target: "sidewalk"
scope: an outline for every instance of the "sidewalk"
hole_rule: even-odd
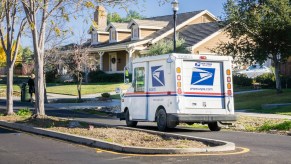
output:
[[[235,112],[236,115],[248,116],[253,117],[267,118],[280,119],[287,119],[291,120],[291,116],[286,115],[272,114],[257,113],[253,113],[242,111],[238,111],[240,112]]]

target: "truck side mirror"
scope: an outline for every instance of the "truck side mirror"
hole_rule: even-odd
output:
[[[124,72],[124,83],[128,84],[129,82],[129,71],[127,67],[125,67]]]
[[[115,90],[116,93],[119,94],[121,93],[121,88],[117,87]]]

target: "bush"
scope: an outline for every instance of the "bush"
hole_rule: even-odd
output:
[[[282,84],[282,88],[291,88],[291,78],[288,76],[283,76],[281,80]]]
[[[28,76],[14,76],[13,79],[13,83],[16,84],[20,84],[24,82],[27,83],[29,78]],[[7,80],[6,76],[2,76],[4,77],[1,77],[0,84],[7,84]]]
[[[275,88],[276,84],[275,75],[272,73],[265,73],[267,74],[263,74],[259,76],[257,76],[254,80],[258,83],[264,84],[261,86],[264,88]]]
[[[97,83],[104,82],[124,82],[124,75],[123,73],[107,74],[105,72],[101,71],[93,71],[91,72],[90,72],[88,76],[89,76],[90,83],[91,82],[95,82],[93,83],[99,82]],[[131,79],[131,74],[129,78]]]
[[[109,98],[110,96],[110,94],[108,93],[103,93],[100,95],[104,98]]]
[[[238,74],[233,76],[233,81],[234,85],[245,86],[251,86],[253,82],[253,79],[247,77],[246,75],[242,74]]]
[[[276,130],[282,130],[287,131],[291,129],[291,121],[285,121],[282,123],[276,124],[272,124],[268,122],[264,123],[261,127],[258,128],[259,131],[263,131]]]
[[[16,114],[20,116],[31,116],[32,114],[32,113],[29,108],[26,108],[18,110]]]
[[[59,76],[57,72],[57,70],[51,70],[53,71],[46,72],[45,76],[46,74],[46,83],[53,83],[61,81],[59,80]]]

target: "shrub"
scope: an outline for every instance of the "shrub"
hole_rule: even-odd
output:
[[[45,77],[46,75],[46,83],[53,83],[61,81],[59,80],[59,76],[57,72],[57,70],[54,70],[46,72]]]
[[[146,56],[149,56],[158,55],[172,53],[173,51],[173,41],[168,39],[163,39],[150,47],[148,51],[146,52]],[[182,38],[177,37],[179,38],[176,41],[176,52],[179,53],[190,53],[185,44],[185,40]]]
[[[16,84],[20,84],[24,82],[27,83],[27,82],[29,78],[28,76],[14,76],[13,79],[13,83]],[[0,79],[0,84],[7,84],[7,80],[6,76],[2,76]]]
[[[256,77],[254,80],[259,83],[263,84],[262,87],[265,88],[275,88],[276,84],[275,77],[273,73],[267,73]]]
[[[31,116],[32,114],[32,113],[29,108],[26,108],[18,110],[16,114],[20,116]]]
[[[101,71],[93,71],[91,72],[90,72],[88,76],[89,76],[90,83],[91,82],[106,82],[104,83],[109,82],[123,82],[124,80],[124,74],[120,73],[110,74],[106,74],[105,72]],[[131,79],[131,74],[129,78]]]
[[[233,82],[235,85],[244,86],[251,86],[253,82],[253,79],[247,77],[246,75],[242,74],[236,74],[238,75],[234,75],[233,78]]]
[[[268,122],[264,123],[261,127],[258,128],[259,131],[263,131],[276,130],[282,130],[287,131],[291,129],[291,121],[285,121],[282,123],[276,124],[272,124]]]
[[[100,95],[104,98],[109,98],[110,96],[110,94],[108,93],[103,93]]]
[[[282,88],[291,88],[291,78],[288,76],[283,76],[281,80],[282,84]]]

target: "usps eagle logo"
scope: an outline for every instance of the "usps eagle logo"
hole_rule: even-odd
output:
[[[152,86],[155,87],[165,86],[164,69],[163,71],[162,66],[153,66],[152,68],[151,66],[152,78]]]
[[[212,86],[213,85],[215,72],[215,68],[198,68],[194,67],[192,71],[191,85],[208,85]]]

